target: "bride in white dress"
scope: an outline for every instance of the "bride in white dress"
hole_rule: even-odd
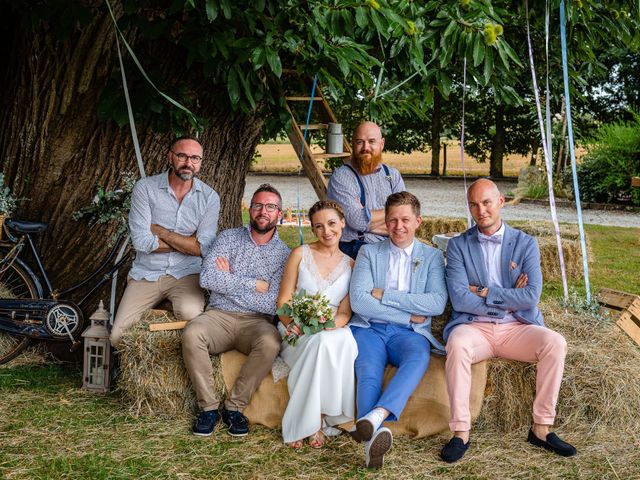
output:
[[[325,434],[322,427],[329,427],[354,420],[355,396],[354,362],[357,355],[357,345],[347,324],[352,314],[348,294],[353,260],[341,252],[338,245],[345,222],[341,207],[334,201],[318,201],[309,211],[310,226],[318,241],[298,247],[292,251],[286,265],[277,301],[278,309],[285,303],[291,303],[292,293],[303,288],[310,295],[320,291],[327,297],[334,311],[335,329],[325,330],[313,335],[302,335],[294,347],[283,341],[280,355],[290,368],[288,378],[289,402],[282,421],[283,440],[293,448],[300,448],[305,437],[313,449],[324,446]],[[290,317],[280,316],[279,331],[284,335],[289,332]],[[292,326],[299,335],[298,327]]]

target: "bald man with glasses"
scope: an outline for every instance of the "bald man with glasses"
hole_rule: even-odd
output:
[[[143,312],[168,299],[172,302],[175,317],[181,320],[191,320],[203,312],[205,301],[204,292],[199,285],[199,276],[202,266],[202,259],[210,247],[216,235],[220,206],[219,196],[214,190],[196,177],[200,170],[203,158],[203,147],[196,138],[184,136],[173,140],[168,152],[169,170],[161,174],[144,178],[138,181],[133,189],[129,219],[130,234],[136,254],[128,279],[128,284],[118,307],[111,335],[112,345],[117,348],[125,331],[139,321]]]

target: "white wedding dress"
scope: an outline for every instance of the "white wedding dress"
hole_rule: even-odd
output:
[[[294,347],[283,341],[280,355],[290,368],[288,379],[288,387],[290,399],[282,420],[283,440],[288,443],[303,439],[312,435],[322,427],[333,426],[353,420],[355,413],[355,392],[354,363],[358,353],[356,344],[349,327],[324,331],[311,335],[302,335]],[[296,290],[304,289],[307,293],[313,294],[320,291],[327,297],[335,312],[340,302],[348,293],[351,274],[350,258],[345,255],[333,271],[324,279],[320,274],[308,245],[303,245],[303,256],[298,268],[298,277]],[[278,323],[279,332],[284,335],[284,325]],[[320,424],[323,416],[324,423]]]

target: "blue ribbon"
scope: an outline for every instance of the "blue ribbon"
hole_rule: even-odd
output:
[[[564,92],[566,107],[569,149],[571,159],[572,175],[577,213],[583,264],[587,304],[591,302],[591,295],[589,278],[587,253],[583,221],[575,155],[569,89],[568,67],[566,39],[566,24],[564,0],[560,1],[560,25],[563,74]]]
[[[303,140],[298,159],[301,163],[304,152],[304,149],[307,141],[308,129],[310,121],[311,113],[313,105],[317,83],[317,74],[313,77],[313,82],[310,100],[307,114],[305,127],[303,135]],[[300,183],[298,180],[297,191],[297,215],[299,231],[299,235],[300,245],[304,244],[302,227],[300,199]]]

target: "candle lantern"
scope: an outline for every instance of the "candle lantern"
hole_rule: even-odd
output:
[[[91,323],[90,327],[85,330],[82,335],[84,339],[84,357],[83,380],[83,388],[97,392],[104,393],[109,391],[110,375],[109,369],[110,363],[110,349],[109,333],[107,327],[109,320],[109,312],[104,309],[103,301],[100,301],[98,309],[90,316]]]

